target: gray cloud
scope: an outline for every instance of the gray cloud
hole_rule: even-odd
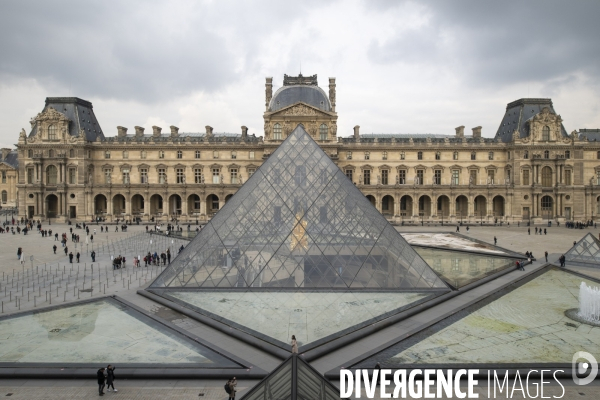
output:
[[[600,26],[597,22],[597,17],[600,13],[600,2],[548,0],[517,2],[503,2],[458,0],[418,2],[427,7],[427,12],[431,17],[430,21],[420,28],[406,31],[401,25],[394,35],[372,43],[367,52],[375,62],[424,64],[441,63],[438,67],[449,69],[466,82],[491,86],[500,86],[521,82],[541,82],[576,72],[581,72],[593,77],[596,82],[600,74],[600,42],[594,38],[600,37]],[[391,13],[402,13],[401,5],[411,2],[400,3],[385,1],[367,2],[372,12]]]

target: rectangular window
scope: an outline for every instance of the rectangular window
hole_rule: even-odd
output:
[[[423,154],[420,150],[417,154],[417,158],[418,160],[422,160],[423,158]]]
[[[147,152],[144,150],[143,149],[140,153],[140,158],[142,159],[146,159],[147,155]]]
[[[254,158],[255,160],[255,153],[254,151],[250,151],[249,154],[249,159],[253,160]]]
[[[130,170],[127,168],[122,170],[123,184],[129,184],[130,182]]]
[[[346,169],[345,172],[346,177],[351,181],[353,181],[353,170],[351,169]]]
[[[489,160],[493,160],[494,158],[494,154],[493,152],[489,152],[488,155]]]
[[[510,184],[511,180],[511,170],[506,170],[506,184]]]
[[[416,173],[416,181],[415,183],[419,185],[423,185],[424,183],[424,170],[417,170]]]
[[[477,185],[477,170],[470,170],[469,173],[469,184],[473,185]]]
[[[389,171],[387,170],[382,170],[381,173],[381,184],[384,185],[388,185],[388,181]]]
[[[255,173],[256,169],[254,168],[249,168],[247,170],[248,172],[248,176],[249,178]]]
[[[476,160],[476,152],[472,152],[471,155],[471,160]]]
[[[200,159],[201,157],[201,152],[198,150],[196,150],[195,153],[195,159]]]
[[[366,185],[370,185],[371,170],[364,170],[363,173],[363,183]]]
[[[488,173],[488,184],[494,184],[495,173],[494,170],[489,170]]]
[[[166,169],[162,168],[160,168],[159,167],[158,172],[159,183],[162,184],[166,183]]]
[[[144,184],[148,183],[148,170],[147,168],[143,168],[141,169],[140,170],[140,183]]]
[[[405,152],[401,152],[400,155],[400,160],[405,160]]]
[[[231,159],[237,159],[237,152],[235,151],[231,151]]]
[[[74,168],[71,168],[68,170],[69,176],[68,178],[69,184],[76,184],[76,169]]]
[[[525,185],[529,185],[529,170],[525,169],[522,173],[522,184]]]
[[[127,150],[126,150],[124,151],[123,152],[123,159],[128,159],[128,156],[129,154]]]
[[[213,169],[212,170],[212,183],[216,184],[220,183],[220,169],[216,168],[215,168]]]
[[[565,185],[571,185],[571,170],[565,170]]]
[[[217,151],[213,151],[213,159],[218,159],[219,157],[219,152]]]
[[[440,170],[434,170],[434,182],[432,182],[436,185],[440,185],[441,183],[441,177],[442,171]]]
[[[105,159],[110,159],[110,151],[105,151],[104,156],[105,154]]]
[[[6,179],[7,179],[6,175],[6,171],[2,171],[2,183],[6,183]]]
[[[185,183],[185,176],[184,169],[182,168],[177,168],[176,171],[176,181],[178,184],[182,184]]]
[[[454,152],[453,155],[453,160],[458,160],[458,152]]]
[[[370,160],[370,152],[364,152],[364,159],[366,160]]]
[[[384,151],[382,154],[382,158],[383,160],[387,160],[388,159],[388,155],[387,151]]]
[[[459,170],[452,170],[452,185],[459,185]]]
[[[236,168],[232,169],[230,171],[231,184],[237,184],[239,183],[238,174],[238,169]]]
[[[107,169],[105,171],[104,169],[105,184],[110,184],[111,182],[111,170]]]
[[[570,155],[571,155],[570,151],[566,150],[568,151],[565,151],[565,159],[569,159],[571,158]]]
[[[27,183],[29,184],[33,184],[34,182],[34,170],[32,168],[28,168],[30,169],[27,169]]]
[[[203,181],[203,177],[202,170],[203,169],[198,168],[194,169],[194,182],[197,184],[205,183]]]
[[[399,184],[403,185],[406,184],[406,170],[400,170],[398,171],[399,175]]]
[[[165,152],[163,150],[159,150],[158,153],[159,160],[160,159],[164,159],[165,155]]]
[[[350,151],[349,150],[346,154],[346,159],[348,160],[352,160],[352,152]]]

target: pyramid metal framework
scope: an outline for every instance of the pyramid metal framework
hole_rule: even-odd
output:
[[[265,378],[243,396],[240,400],[265,400],[278,399],[301,400],[340,400],[339,390],[334,386],[309,364],[295,354],[294,354],[285,361]]]
[[[298,126],[200,232],[161,275],[152,284],[153,288],[253,288],[394,289],[449,289],[446,285],[332,161],[306,132],[302,125]]]
[[[596,264],[600,263],[600,242],[592,233],[588,233],[568,251],[565,255],[567,261],[591,264]]]

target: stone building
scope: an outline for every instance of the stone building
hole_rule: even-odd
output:
[[[18,156],[17,151],[9,148],[1,148],[0,171],[0,199],[2,208],[13,207],[17,207],[17,186],[18,164]]]
[[[104,135],[90,102],[77,98],[47,98],[44,110],[31,120],[30,134],[22,130],[18,144],[18,202],[20,215],[41,218],[91,220],[99,217],[107,220],[204,221],[217,212],[300,122],[313,138],[382,213],[393,222],[497,222],[595,219],[600,210],[600,130],[584,129],[568,134],[550,99],[522,99],[509,103],[494,138],[483,138],[481,127],[472,128],[472,134],[466,135],[464,126],[456,127],[454,135],[422,134],[361,134],[357,124],[352,135],[340,138],[337,131],[336,80],[329,77],[329,93],[318,87],[317,76],[285,76],[282,87],[273,93],[273,78],[266,78],[263,136],[250,135],[244,125],[239,134],[214,132],[210,125],[201,133],[183,133],[174,125],[165,133],[156,125],[150,134],[137,125],[129,134],[127,128],[119,126],[115,136]]]

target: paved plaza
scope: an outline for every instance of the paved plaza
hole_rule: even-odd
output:
[[[61,304],[68,304],[81,299],[98,298],[109,295],[116,295],[140,308],[214,344],[267,371],[271,371],[280,363],[279,359],[230,336],[137,294],[138,290],[147,287],[164,267],[133,268],[134,255],[143,255],[149,251],[161,253],[169,247],[174,258],[180,246],[189,243],[182,239],[146,234],[145,226],[130,226],[127,232],[114,232],[115,226],[110,224],[108,233],[100,233],[100,226],[90,225],[91,234],[96,229],[93,246],[97,254],[96,262],[92,263],[89,253],[93,247],[91,241],[85,242],[85,230],[54,223],[43,227],[71,238],[69,228],[81,236],[78,245],[68,240],[69,251],[82,253],[80,261],[71,265],[60,244],[51,236],[43,238],[35,231],[27,235],[1,234],[2,251],[0,258],[0,298],[3,308],[3,315]],[[496,236],[498,246],[513,252],[531,251],[538,260],[526,268],[528,273],[543,266],[545,262],[543,255],[546,250],[549,254],[549,262],[553,263],[577,241],[589,232],[597,236],[600,231],[592,228],[580,230],[542,226],[547,229],[547,235],[535,235],[533,226],[529,235],[526,227],[509,226],[472,226],[467,234],[465,227],[461,227],[460,234],[492,244]],[[222,380],[197,378],[199,380],[145,379],[116,380],[117,393],[108,392],[106,396],[117,396],[124,399],[226,399]],[[90,370],[89,379],[63,380],[4,379],[0,381],[0,396],[25,399],[75,399],[96,397],[95,370]],[[410,334],[411,317],[311,362],[320,372],[325,373],[341,365],[345,365],[371,349]],[[510,281],[519,271],[514,271],[456,297],[441,305],[433,307],[420,314],[418,319],[437,318],[449,308],[464,304]],[[592,398],[600,396],[600,388],[596,383],[586,387],[577,387],[565,382],[567,394],[564,398]],[[396,227],[401,233],[440,232],[456,232],[456,225],[446,226],[433,225],[421,227]],[[112,270],[111,257],[120,255],[127,257],[126,269]],[[240,380],[239,388],[251,388],[258,380]],[[21,264],[16,255],[17,247],[23,247],[26,263]],[[560,387],[551,387],[546,395],[560,394]],[[58,246],[56,255],[51,248],[54,244]]]

